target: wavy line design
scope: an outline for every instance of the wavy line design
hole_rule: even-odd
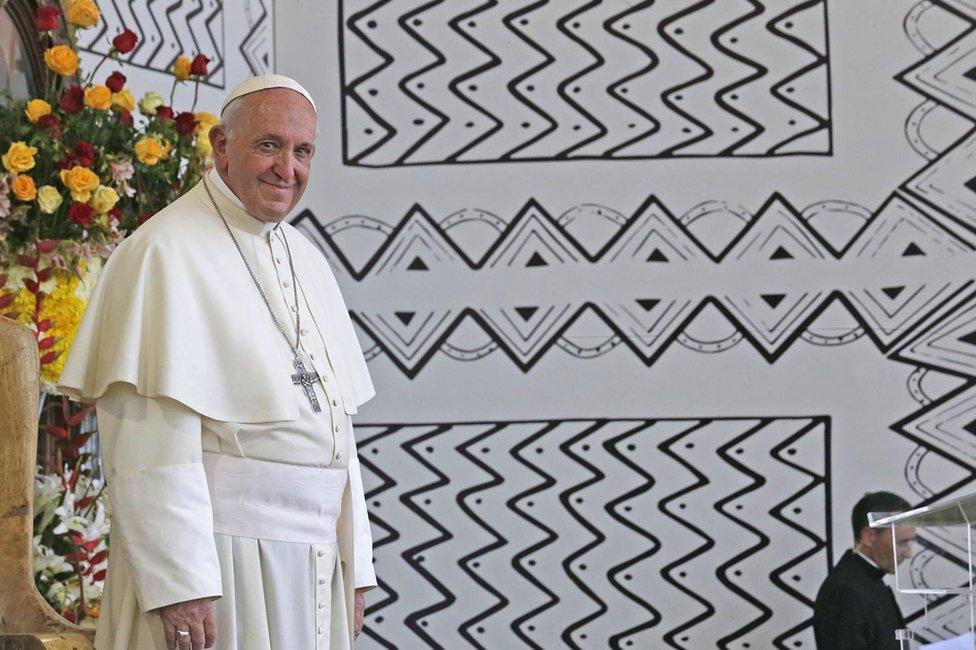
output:
[[[809,637],[809,596],[826,574],[830,512],[824,487],[829,483],[829,419],[813,417],[785,418],[609,419],[358,425],[365,484],[378,540],[375,550],[382,599],[371,598],[365,632],[377,647],[594,647],[643,648],[758,647],[762,641],[790,631],[792,639]],[[789,576],[787,589],[776,583],[780,574]]]
[[[346,164],[371,167],[482,162],[706,156],[830,155],[831,151],[826,14],[826,0],[748,1],[747,6],[713,0],[673,3],[614,0],[439,2],[367,3],[343,0],[340,4],[344,157]],[[380,57],[376,66],[364,65],[359,55],[368,50]]]

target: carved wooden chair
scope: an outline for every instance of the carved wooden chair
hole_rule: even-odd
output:
[[[35,337],[31,330],[6,318],[0,317],[0,650],[89,650],[93,648],[91,632],[69,622],[62,617],[44,600],[34,585],[32,551],[34,490],[37,446],[39,354]]]

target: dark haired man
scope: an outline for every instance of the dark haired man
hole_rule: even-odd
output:
[[[851,518],[855,545],[842,556],[819,590],[814,607],[814,629],[818,650],[898,650],[899,644],[895,637],[895,630],[905,627],[905,622],[891,590],[882,580],[885,573],[894,573],[896,565],[911,557],[915,531],[913,527],[898,527],[893,533],[890,528],[874,529],[868,525],[868,512],[900,512],[910,509],[909,503],[902,498],[889,492],[866,493],[854,507]]]

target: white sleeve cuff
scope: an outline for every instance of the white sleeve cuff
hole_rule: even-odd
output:
[[[206,597],[222,596],[221,576],[213,532],[213,519],[207,480],[202,464],[186,463],[117,474],[109,480],[108,491],[113,511],[113,543],[120,543],[133,577],[140,608],[144,612],[171,604]]]

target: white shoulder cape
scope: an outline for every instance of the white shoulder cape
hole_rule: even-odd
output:
[[[81,401],[95,401],[113,382],[128,382],[144,397],[169,397],[212,419],[231,422],[262,422],[298,419],[298,395],[291,383],[292,360],[280,337],[219,216],[215,214],[201,182],[155,216],[124,241],[110,257],[99,280],[74,341],[58,385],[62,392]],[[350,414],[375,394],[362,353],[335,278],[320,251],[290,224],[282,223],[292,244],[297,276],[309,299],[313,315],[326,334],[326,348],[336,376],[346,412]],[[213,192],[222,211],[241,210],[218,192]]]

